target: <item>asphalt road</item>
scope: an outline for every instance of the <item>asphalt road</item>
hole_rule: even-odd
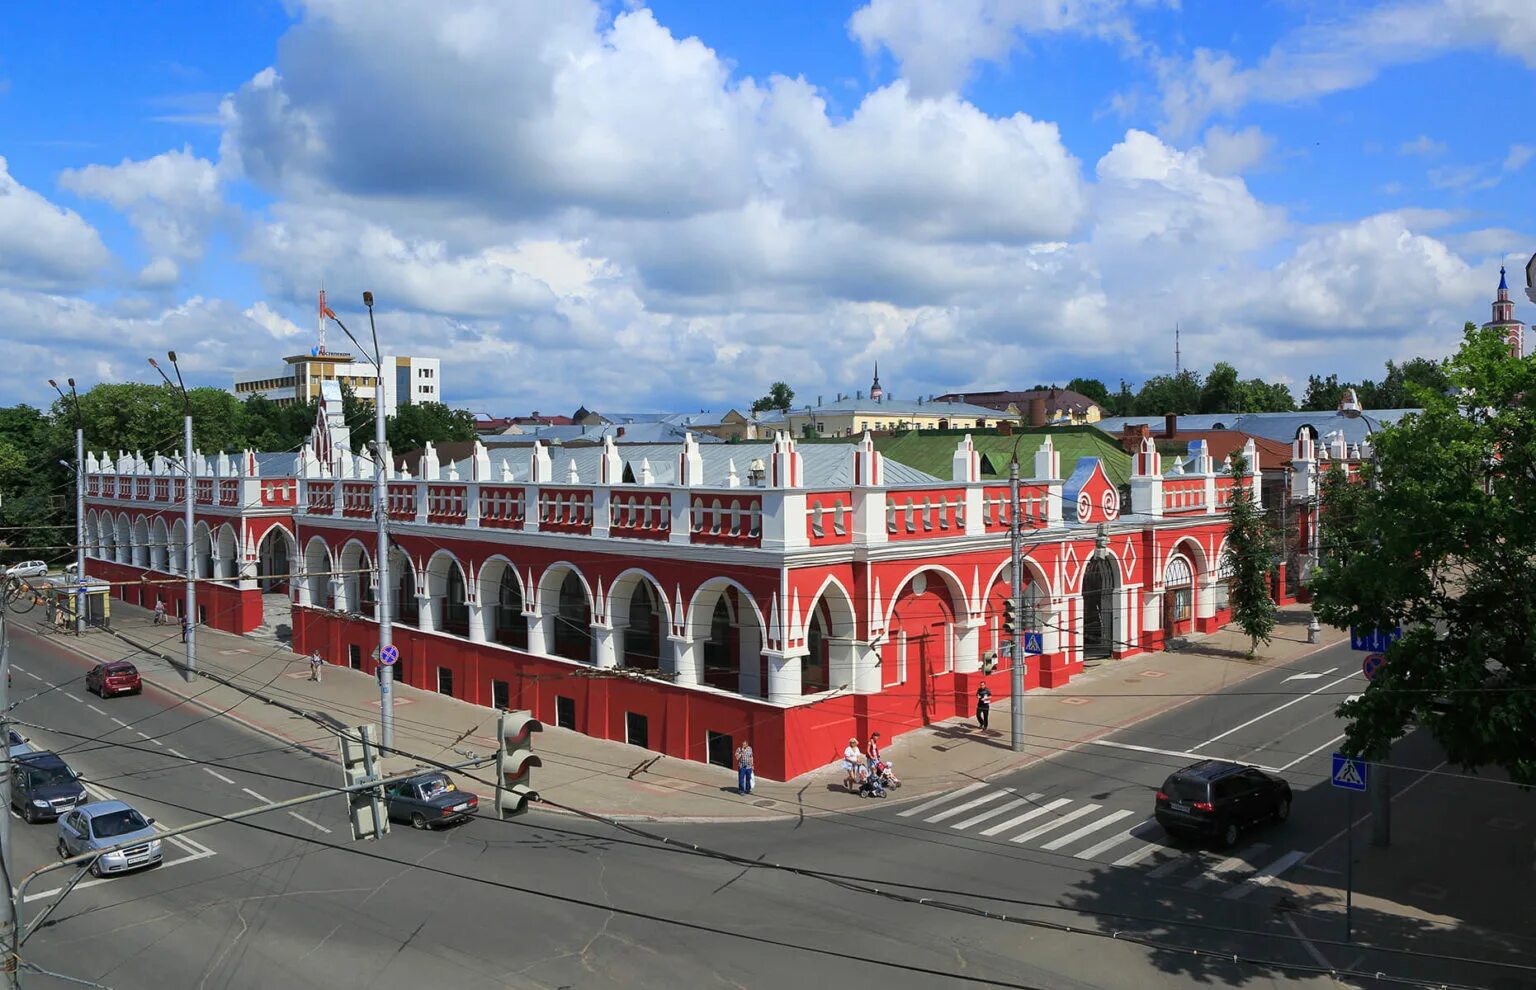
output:
[[[168,844],[164,867],[76,887],[26,945],[22,957],[41,967],[114,988],[673,987],[731,986],[1146,988],[1192,985],[1332,987],[1330,977],[1242,961],[1251,958],[1298,968],[1343,964],[1319,933],[1304,939],[1307,906],[1286,905],[1284,886],[1261,878],[1303,869],[1302,857],[1326,844],[1345,819],[1326,777],[1337,702],[1363,682],[1344,678],[1359,660],[1346,650],[1329,650],[1291,670],[1271,672],[1003,779],[919,802],[892,799],[854,814],[763,824],[653,827],[673,844],[596,823],[538,812],[512,822],[481,819],[437,833],[397,827],[381,843],[350,842],[341,797],[200,831],[184,844]],[[45,728],[24,730],[39,744],[59,752],[101,792],[124,798],[169,827],[340,783],[337,766],[156,690],[103,702],[83,691],[87,662],[53,641],[22,631],[12,636],[15,717]],[[1190,753],[1227,756],[1284,769],[1298,796],[1290,822],[1254,833],[1232,853],[1172,846],[1148,818],[1153,788]],[[19,875],[53,859],[54,826],[14,822],[14,867]],[[54,872],[34,885],[25,909],[29,918],[56,898],[66,874]],[[1433,960],[1371,959],[1357,962],[1391,972],[1445,975]],[[691,842],[753,861],[826,872],[821,876],[749,866],[692,851]],[[952,908],[983,909],[1010,919],[985,918]],[[335,743],[315,731],[314,745],[328,752]],[[1007,745],[1001,734],[967,744]]]

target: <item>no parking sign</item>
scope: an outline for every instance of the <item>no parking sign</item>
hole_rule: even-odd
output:
[[[1379,653],[1372,653],[1365,657],[1362,664],[1362,672],[1364,676],[1368,681],[1373,680],[1376,675],[1386,662],[1386,655]]]

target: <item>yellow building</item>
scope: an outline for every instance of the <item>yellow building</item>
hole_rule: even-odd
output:
[[[313,353],[285,357],[282,370],[252,372],[236,376],[232,392],[242,399],[255,395],[261,395],[278,404],[307,403],[319,397],[321,382],[332,381],[348,386],[359,399],[371,405],[380,391],[380,384],[373,364],[344,353]],[[440,359],[405,356],[384,356],[382,363],[385,371],[382,391],[387,415],[394,415],[401,405],[442,401]]]
[[[879,380],[877,367],[867,399],[862,391],[851,397],[839,396],[834,402],[792,409],[785,415],[787,427],[793,435],[802,436],[808,423],[817,436],[828,437],[857,435],[866,432],[890,432],[913,429],[918,430],[964,429],[986,430],[1004,422],[1016,424],[1022,420],[1020,414],[959,401],[923,400],[897,400],[886,397]]]

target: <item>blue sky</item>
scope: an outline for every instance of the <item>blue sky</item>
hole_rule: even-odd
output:
[[[1168,4],[1154,0],[868,0],[846,4],[594,3],[254,2],[26,5],[8,12],[0,59],[0,327],[15,355],[0,373],[0,401],[43,401],[46,377],[143,378],[143,355],[175,347],[201,383],[217,384],[312,344],[314,292],[323,278],[335,302],[374,290],[391,350],[441,355],[448,401],[501,413],[534,407],[681,408],[743,404],[783,376],[804,395],[861,388],[876,357],[896,394],[1020,386],[1084,374],[1136,382],[1171,365],[1171,325],[1183,326],[1186,361],[1302,384],[1310,372],[1375,377],[1385,359],[1449,353],[1464,320],[1485,320],[1500,262],[1519,268],[1536,247],[1536,128],[1536,6],[1486,0]]]

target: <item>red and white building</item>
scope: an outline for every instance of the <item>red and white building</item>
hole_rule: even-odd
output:
[[[999,624],[1009,588],[1009,489],[984,479],[969,436],[957,440],[948,479],[885,460],[871,443],[798,445],[784,433],[769,443],[671,445],[487,451],[446,464],[429,447],[416,476],[388,478],[391,607],[403,681],[488,706],[532,709],[541,720],[686,759],[724,761],[743,737],[753,742],[760,774],[782,780],[831,761],[851,736],[896,735],[970,710],[986,654],[1002,653],[989,686],[998,701],[1009,693],[1008,661]],[[1172,635],[1213,629],[1228,618],[1220,564],[1233,476],[1197,443],[1166,471],[1150,439],[1136,452],[1127,510],[1097,459],[1084,458],[1068,472],[1046,438],[1023,485],[1024,575],[1045,652],[1027,663],[1027,687],[1059,688],[1090,663],[1159,648]],[[354,454],[334,401],[299,455],[194,455],[199,622],[243,633],[263,623],[263,600],[292,604],[293,648],[371,672],[377,642],[373,462]],[[180,610],[185,486],[178,459],[90,455],[85,533],[91,573],[129,602]]]

